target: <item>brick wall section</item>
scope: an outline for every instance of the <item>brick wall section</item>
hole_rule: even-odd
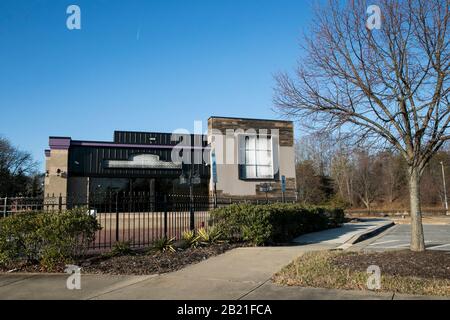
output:
[[[217,190],[217,194],[219,198],[223,198],[225,199],[229,198],[234,199],[250,200],[255,199],[265,199],[266,193],[260,191],[260,186],[266,183],[269,183],[273,189],[267,193],[269,199],[281,199],[281,181],[271,181],[269,182],[262,182],[257,184],[256,189],[256,196],[240,196],[232,195],[225,193],[221,190]],[[286,187],[285,198],[288,200],[296,200],[296,180],[292,178],[286,178]],[[211,193],[211,197],[214,195]]]
[[[293,122],[289,121],[283,121],[279,120],[275,121],[271,120],[245,119],[237,118],[215,117],[211,117],[208,121],[208,127],[209,129],[213,128],[221,131],[224,135],[227,129],[235,130],[240,129],[247,130],[251,128],[256,130],[265,129],[271,130],[274,129],[279,129],[279,140],[280,146],[287,146],[291,147],[294,145],[294,141]]]

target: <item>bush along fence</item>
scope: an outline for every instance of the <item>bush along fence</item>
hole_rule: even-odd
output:
[[[215,227],[224,238],[236,241],[247,241],[255,245],[266,245],[290,242],[293,238],[303,234],[340,226],[344,221],[344,211],[338,208],[324,207],[307,207],[297,204],[276,204],[266,205],[236,204],[225,207],[214,209],[210,214]]]
[[[56,265],[72,262],[74,258],[84,255],[95,237],[96,233],[100,230],[101,226],[93,216],[87,215],[85,209],[76,209],[60,212],[40,212],[36,211],[23,214],[13,215],[0,220],[0,266],[16,265],[16,263],[21,261],[28,264],[33,264],[37,263],[46,269],[52,270]]]

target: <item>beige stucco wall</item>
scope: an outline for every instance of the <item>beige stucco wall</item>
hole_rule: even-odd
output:
[[[44,183],[44,193],[45,197],[59,196],[60,195],[65,197],[67,193],[67,182],[68,160],[68,150],[60,150],[54,149],[50,151],[50,156],[46,157],[46,175]],[[58,176],[57,169],[61,170],[61,172]]]
[[[285,178],[296,178],[295,163],[295,148],[293,147],[288,147],[280,146],[279,149],[279,160],[280,172],[280,176],[283,175],[287,177]]]

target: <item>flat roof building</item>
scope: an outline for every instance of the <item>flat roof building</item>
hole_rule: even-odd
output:
[[[192,134],[116,131],[112,141],[86,141],[74,140],[70,137],[49,137],[49,149],[45,151],[46,159],[45,197],[75,197],[84,201],[93,193],[102,192],[138,192],[147,193],[151,196],[158,194],[172,194],[189,193],[189,182],[193,182],[195,195],[215,195],[226,198],[257,199],[273,198],[294,200],[296,196],[293,123],[289,121],[215,117],[210,117],[208,121],[208,131],[206,135]]]

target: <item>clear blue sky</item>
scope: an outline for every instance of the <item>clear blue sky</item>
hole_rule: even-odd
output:
[[[193,120],[207,120],[208,116],[215,115],[260,118],[278,118],[271,109],[274,83],[273,76],[276,72],[292,70],[301,54],[299,45],[302,32],[311,19],[311,2],[300,0],[182,0],[125,1],[79,0],[1,0],[0,6],[0,134],[22,149],[27,150],[43,165],[44,153],[50,135],[70,136],[75,139],[100,140],[111,140],[114,130],[158,131],[169,132],[178,128],[193,130]],[[66,9],[72,3],[81,7],[82,30],[69,31],[66,27]]]

